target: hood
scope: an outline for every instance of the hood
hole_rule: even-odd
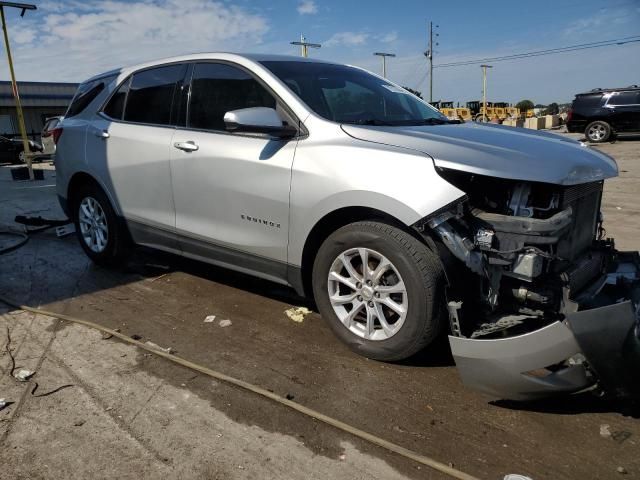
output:
[[[343,130],[349,135],[357,139],[405,148],[421,152],[430,156],[437,167],[459,170],[477,174],[508,179],[570,185],[595,181],[617,176],[618,170],[615,161],[610,157],[579,142],[550,133],[505,126],[469,122],[462,124],[455,124],[397,127],[385,127],[342,125]]]

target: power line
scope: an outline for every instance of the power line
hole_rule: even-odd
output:
[[[618,39],[600,41],[550,49],[496,57],[492,57],[470,60],[434,65],[434,68],[439,68],[461,66],[477,64],[489,62],[495,62],[513,60],[567,52],[616,45],[621,45],[629,43],[640,42],[640,35],[625,37]]]

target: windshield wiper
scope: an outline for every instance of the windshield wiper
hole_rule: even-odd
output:
[[[349,122],[343,122],[345,123],[359,125],[383,126],[393,126],[393,124],[391,123],[376,119],[370,118],[371,119],[366,119],[353,121]]]
[[[422,119],[422,120],[420,124],[423,125],[438,125],[456,123],[461,123],[457,120],[452,120],[436,118],[428,118],[426,119]]]

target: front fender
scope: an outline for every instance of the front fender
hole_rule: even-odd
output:
[[[378,145],[346,137],[337,141],[326,142],[309,139],[299,141],[292,173],[290,203],[290,227],[288,261],[292,265],[301,266],[304,244],[314,226],[325,216],[337,210],[347,207],[364,207],[378,210],[397,219],[406,225],[410,225],[466,194],[438,176],[431,158],[423,154],[385,145]]]

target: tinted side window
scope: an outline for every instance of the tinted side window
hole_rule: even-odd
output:
[[[628,105],[639,104],[640,102],[639,100],[640,94],[639,92],[627,91],[629,92],[622,92],[612,95],[608,101],[608,105]]]
[[[171,125],[172,102],[178,85],[183,78],[186,67],[185,65],[170,65],[140,72],[133,75],[127,97],[124,115],[124,120],[133,122],[163,125]]]
[[[232,110],[254,107],[263,107],[276,108],[276,102],[273,96],[250,75],[243,70],[224,64],[204,63],[195,65],[192,78],[188,126],[194,128],[212,130],[225,130],[225,125],[223,119],[225,113]]]
[[[600,107],[602,99],[602,94],[595,94],[593,95],[584,95],[578,96],[574,102],[574,109],[578,109],[583,110],[596,108]]]
[[[67,117],[72,117],[79,114],[101,93],[105,86],[103,79],[81,84],[78,89],[65,115]]]
[[[103,111],[106,115],[114,119],[121,120],[123,115],[126,96],[128,91],[131,78],[129,77],[118,89],[108,102]]]

